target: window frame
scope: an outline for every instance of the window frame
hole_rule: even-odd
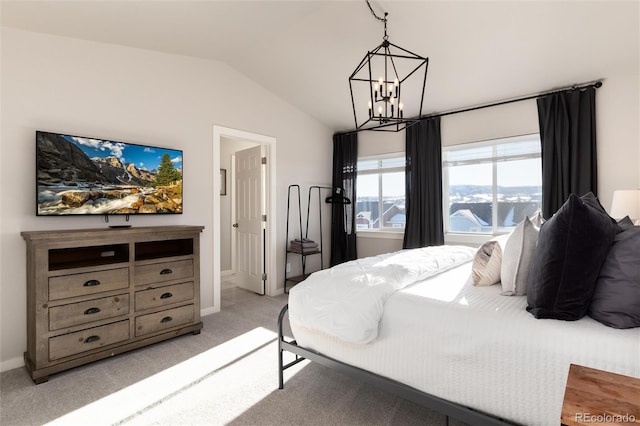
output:
[[[380,161],[389,159],[400,158],[404,159],[404,166],[399,166],[382,168],[378,164],[378,168],[361,170],[358,166],[356,180],[361,176],[366,175],[378,175],[378,202],[380,207],[382,204],[383,191],[382,184],[382,178],[383,174],[391,173],[406,172],[406,153],[402,151],[396,152],[364,156],[357,159],[357,163],[365,161]],[[376,228],[356,228],[356,234],[360,236],[365,236],[389,238],[395,239],[404,237],[405,227],[399,228],[388,227]],[[406,190],[405,188],[404,195],[406,202]],[[356,194],[356,204],[357,202],[357,192]]]
[[[535,140],[540,141],[540,133],[531,133],[522,135],[496,138],[447,146],[442,146],[442,155],[443,213],[443,225],[445,237],[450,237],[451,242],[487,240],[485,238],[509,233],[511,231],[500,231],[498,225],[498,176],[497,169],[500,162],[541,158],[541,149],[536,153],[518,154],[497,156],[497,149],[499,145]],[[492,170],[492,233],[480,232],[455,232],[450,230],[449,211],[450,207],[449,188],[449,175],[447,167],[452,166],[485,164],[490,162]],[[487,158],[452,161],[446,160],[445,152],[485,147],[492,147],[492,156]]]

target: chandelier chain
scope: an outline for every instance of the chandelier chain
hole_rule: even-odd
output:
[[[370,0],[366,0],[366,2],[369,8],[372,15],[378,20],[385,22],[386,25],[387,20],[386,16],[389,14],[386,12],[384,18],[379,17],[375,12],[372,7],[369,1]]]

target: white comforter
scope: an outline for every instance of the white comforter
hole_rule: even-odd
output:
[[[438,274],[472,259],[475,252],[473,248],[461,246],[439,246],[406,250],[347,262],[313,274],[307,279],[291,289],[289,296],[289,312],[290,320],[302,326],[328,334],[346,342],[362,344],[374,341],[378,334],[378,325],[383,313],[385,302],[390,295],[416,282]]]

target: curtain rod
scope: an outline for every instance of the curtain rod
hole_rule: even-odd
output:
[[[585,89],[590,87],[599,88],[603,85],[602,80],[597,80],[591,82],[583,83],[579,85],[574,85],[539,93],[531,95],[527,95],[510,99],[498,101],[471,107],[467,107],[438,113],[428,114],[419,117],[421,119],[439,117],[477,110],[492,107],[528,100],[535,99],[540,97],[568,91]]]
[[[458,109],[437,113],[427,114],[422,116],[418,119],[434,118],[482,109],[492,107],[528,100],[535,99],[540,97],[572,90],[581,90],[589,87],[600,88],[602,85],[602,79],[561,88],[557,89],[553,89],[535,94],[522,96],[510,99],[493,102],[470,107],[465,107]],[[334,134],[344,134],[357,133],[367,129],[356,129],[348,131],[337,132]]]

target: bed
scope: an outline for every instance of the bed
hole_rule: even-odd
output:
[[[475,249],[453,247],[464,255],[443,267],[440,258],[437,270],[424,274],[408,271],[414,279],[391,287],[374,306],[382,305],[375,333],[356,334],[352,331],[341,332],[349,318],[339,318],[338,324],[325,324],[334,316],[325,310],[331,298],[337,300],[334,313],[343,311],[354,301],[349,299],[351,291],[339,292],[345,286],[330,272],[321,271],[319,278],[306,280],[291,289],[288,303],[279,315],[279,386],[284,387],[284,370],[306,359],[349,373],[408,399],[470,424],[512,424],[547,425],[559,423],[565,385],[571,363],[640,378],[640,327],[617,329],[605,325],[588,316],[572,321],[537,318],[527,311],[527,296],[505,296],[500,285],[478,286],[471,281]],[[372,265],[387,262],[382,258],[367,259],[357,267],[368,274]],[[282,330],[287,314],[294,340],[286,340]],[[315,297],[309,289],[323,284],[328,286]],[[326,318],[310,318],[314,303],[320,305],[317,314]],[[295,354],[294,360],[285,364],[283,355],[286,351]],[[635,253],[635,269],[640,262]],[[368,316],[358,311],[356,317]]]

